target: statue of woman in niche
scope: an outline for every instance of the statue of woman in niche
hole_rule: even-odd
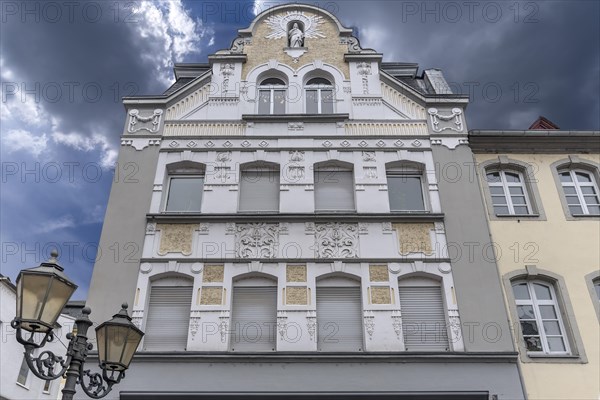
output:
[[[293,48],[302,47],[303,47],[304,35],[302,31],[299,27],[297,22],[295,22],[290,30],[288,34],[289,40],[289,46]]]

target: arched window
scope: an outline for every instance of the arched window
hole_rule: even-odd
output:
[[[155,351],[172,350],[181,351],[186,349],[192,297],[193,285],[192,279],[180,276],[172,276],[153,281],[150,288],[146,321],[144,341],[144,350]]]
[[[402,328],[405,347],[406,351],[449,351],[449,343],[447,330],[446,315],[441,286],[439,281],[425,277],[409,277],[400,279],[398,288],[402,319]]]
[[[316,308],[318,332],[317,337],[318,351],[346,351],[353,352],[362,351],[363,345],[362,306],[360,281],[345,277],[333,276],[318,280],[316,287]]]
[[[264,163],[254,163],[241,166],[240,184],[239,211],[246,212],[275,212],[279,211],[280,177],[280,172],[278,164]]]
[[[563,168],[558,171],[559,176],[564,195],[568,206],[569,211],[572,216],[583,215],[600,215],[600,201],[598,185],[593,174],[589,171],[578,169]]]
[[[233,285],[231,322],[230,331],[230,350],[238,352],[268,352],[276,350],[277,301],[277,281],[268,277],[253,276],[236,280]]]
[[[339,211],[355,211],[355,206],[354,185],[353,170],[351,164],[331,162],[315,165],[314,174],[315,207],[316,211],[328,211],[332,212]]]
[[[423,211],[427,210],[425,199],[424,180],[423,168],[419,164],[413,163],[406,163],[404,164],[386,166],[389,202],[391,211],[407,212],[414,211]]]
[[[164,209],[167,212],[200,212],[201,208],[205,173],[205,167],[201,164],[188,161],[184,161],[167,165],[167,186],[168,186]]]
[[[258,114],[264,115],[277,114],[285,114],[286,106],[286,84],[282,79],[274,77],[264,79],[260,83],[258,93]]]
[[[328,79],[318,77],[308,80],[305,89],[306,105],[306,114],[331,114],[335,111],[333,110],[334,96],[333,85]]]
[[[486,171],[486,180],[488,185],[494,211],[495,215],[499,216],[506,215],[529,215],[533,213],[533,210],[524,176],[521,172],[516,170],[500,169],[495,170],[491,169]]]
[[[562,316],[554,286],[546,281],[533,280],[531,281],[520,281],[512,282],[512,288],[523,339],[528,352],[544,354],[570,354],[569,343],[566,337]]]

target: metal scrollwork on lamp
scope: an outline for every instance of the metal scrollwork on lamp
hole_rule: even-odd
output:
[[[100,373],[84,369],[86,359],[93,346],[88,340],[87,331],[93,323],[88,317],[91,311],[88,307],[83,308],[81,317],[76,320],[76,332],[65,335],[69,341],[66,357],[58,356],[48,350],[42,352],[36,357],[34,351],[43,347],[46,343],[54,340],[53,328],[64,307],[77,287],[63,272],[63,268],[57,262],[58,253],[53,250],[50,260],[34,268],[22,270],[17,279],[17,305],[16,316],[10,325],[16,330],[16,340],[25,347],[25,360],[30,370],[40,379],[51,380],[66,376],[62,399],[67,400],[73,399],[77,383],[89,397],[98,399],[107,395],[115,384],[122,380],[144,333],[133,324],[127,312],[127,303],[123,304],[121,310],[110,319],[96,328]],[[54,371],[59,366],[59,372]]]

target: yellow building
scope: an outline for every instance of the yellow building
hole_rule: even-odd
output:
[[[475,157],[477,174],[485,201],[495,255],[503,283],[506,304],[512,324],[512,334],[520,354],[520,367],[528,399],[600,399],[600,198],[599,193],[600,131],[562,131],[543,118],[526,131],[470,131],[470,143]]]

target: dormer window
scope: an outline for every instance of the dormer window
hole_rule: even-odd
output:
[[[333,114],[333,85],[328,79],[317,77],[309,80],[306,84],[305,94],[306,98],[306,114]]]
[[[258,107],[258,114],[264,115],[285,114],[286,91],[287,87],[285,82],[281,79],[277,78],[266,78],[259,84]]]

